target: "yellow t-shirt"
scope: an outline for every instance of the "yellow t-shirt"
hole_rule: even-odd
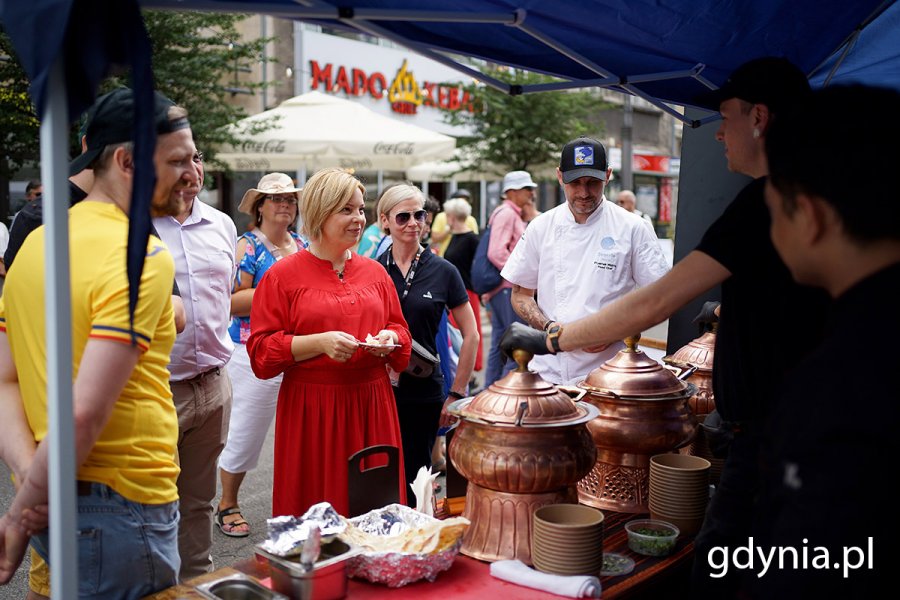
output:
[[[133,325],[142,354],[90,455],[78,470],[77,479],[104,483],[129,500],[146,504],[164,504],[178,499],[176,480],[180,470],[175,461],[178,426],[166,369],[176,333],[171,302],[174,262],[165,245],[158,238],[150,236]],[[84,200],[69,210],[72,320],[73,378],[76,377],[86,344],[92,338],[131,344],[126,267],[128,218],[116,205]],[[29,235],[8,274],[0,307],[0,329],[7,333],[17,372],[26,416],[37,443],[47,435],[47,424],[44,254],[45,230],[42,226]]]
[[[432,231],[437,231],[442,232],[449,229],[446,214],[445,212],[441,212],[436,214],[432,224]],[[475,218],[470,215],[465,222],[467,227],[475,233],[478,234],[479,230],[478,224]],[[438,255],[443,256],[452,238],[452,235],[448,235],[446,239],[438,245]]]

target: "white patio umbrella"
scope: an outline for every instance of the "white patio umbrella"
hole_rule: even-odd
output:
[[[485,180],[494,180],[502,178],[502,174],[480,172],[469,168],[464,164],[456,160],[447,161],[431,161],[418,164],[406,170],[406,177],[412,181],[446,181],[471,182]]]
[[[480,171],[459,160],[450,160],[448,161],[431,161],[419,164],[406,170],[406,177],[412,181],[441,181],[474,182],[483,180],[492,181],[500,181],[507,170],[503,167],[489,165],[486,170]],[[555,165],[542,165],[528,169],[533,178],[551,180],[555,178]]]
[[[358,103],[313,91],[290,99],[275,108],[244,119],[233,126],[241,141],[237,146],[223,146],[216,156],[236,171],[311,170],[327,167],[340,167],[361,170],[403,170],[423,162],[452,158],[456,139],[410,124],[404,123],[376,113]],[[244,133],[261,121],[272,117],[279,117],[274,127],[257,134]]]

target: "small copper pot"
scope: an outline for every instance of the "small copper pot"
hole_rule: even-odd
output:
[[[585,425],[600,413],[593,405],[575,400],[527,369],[531,354],[516,350],[514,354],[520,367],[472,399],[464,399],[453,404],[449,411],[462,419],[449,447],[449,456],[454,466],[468,481],[465,509],[462,515],[472,521],[464,536],[461,551],[468,556],[483,560],[518,559],[531,565],[531,520],[534,509],[547,504],[577,502],[576,484],[594,466],[597,449]]]
[[[626,348],[592,372],[577,386],[588,392],[584,399],[599,408],[600,415],[587,425],[597,449],[597,460],[591,472],[578,483],[579,501],[590,506],[619,512],[640,513],[649,512],[649,460],[652,455],[672,451],[691,442],[697,430],[697,423],[688,405],[688,400],[694,393],[696,387],[681,380],[695,372],[690,364],[676,375],[637,349],[638,335],[625,340]]]
[[[678,365],[686,363],[696,366],[696,370],[687,378],[687,382],[695,384],[697,391],[689,400],[689,405],[699,421],[715,409],[715,403],[712,379],[716,333],[715,324],[712,331],[708,331],[684,346],[671,355],[663,358],[664,362]]]

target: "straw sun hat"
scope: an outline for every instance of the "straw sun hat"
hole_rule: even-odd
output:
[[[271,194],[283,194],[294,193],[299,203],[301,188],[295,187],[290,176],[283,173],[276,172],[267,174],[260,179],[256,188],[249,189],[244,195],[238,208],[239,211],[249,215],[254,216],[253,211],[254,205],[260,196]]]

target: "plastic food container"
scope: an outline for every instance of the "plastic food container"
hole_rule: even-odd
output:
[[[645,519],[639,519],[626,523],[625,528],[628,538],[628,547],[636,553],[649,556],[664,556],[670,554],[674,548],[680,531],[675,525],[661,520]]]
[[[348,560],[359,553],[360,549],[353,547],[338,539],[321,546],[321,553],[312,570],[307,571],[299,564],[299,557],[282,557],[271,554],[257,546],[256,553],[269,562],[273,589],[295,600],[338,600],[347,596],[348,578]]]

